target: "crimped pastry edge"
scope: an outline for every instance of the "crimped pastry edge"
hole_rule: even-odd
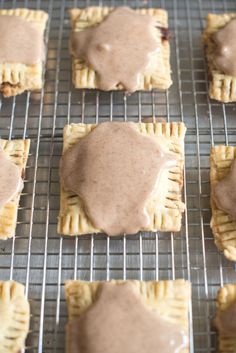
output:
[[[149,135],[158,138],[158,140],[162,139],[162,144],[167,148],[167,152],[174,153],[180,158],[177,167],[167,170],[168,188],[163,202],[162,209],[155,208],[156,203],[151,197],[148,201],[146,208],[151,220],[151,225],[146,229],[141,229],[145,231],[179,231],[181,227],[182,213],[185,207],[181,200],[183,180],[184,141],[186,126],[182,123],[137,123],[136,125],[138,130],[145,135]],[[78,196],[70,192],[66,192],[61,183],[60,205],[60,209],[58,221],[58,233],[65,235],[79,235],[97,233],[101,233],[101,230],[94,228],[85,213],[83,207],[82,202]],[[96,127],[96,124],[71,124],[64,127],[63,152],[77,142],[79,138],[86,136],[92,129]],[[163,173],[163,178],[166,178],[166,174]]]
[[[170,58],[170,46],[168,40],[162,40],[162,54],[161,59],[163,63],[157,66],[159,67],[163,64],[163,75],[159,72],[154,72],[150,74],[141,75],[140,82],[140,86],[137,90],[150,90],[155,88],[164,90],[169,88],[172,83],[171,77]],[[101,22],[114,8],[110,7],[95,7],[88,7],[84,9],[80,9],[74,8],[69,10],[72,28],[74,30],[82,30],[87,27],[95,25]],[[97,79],[95,71],[87,67],[83,61],[72,57],[72,80],[75,87],[76,88],[94,89],[99,88],[97,84]],[[147,14],[155,16],[161,27],[168,28],[168,15],[166,10],[152,8],[146,9],[142,9],[137,9],[136,11],[143,14]],[[116,90],[123,90],[124,88],[121,84],[118,85]]]

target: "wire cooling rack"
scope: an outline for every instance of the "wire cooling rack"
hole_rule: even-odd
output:
[[[145,280],[185,278],[192,281],[193,296],[191,321],[193,329],[192,352],[215,352],[216,341],[211,322],[215,309],[214,299],[218,288],[228,282],[236,282],[235,266],[223,257],[215,247],[209,225],[210,218],[209,197],[209,153],[211,145],[222,143],[236,144],[236,120],[235,104],[222,104],[209,100],[207,94],[208,86],[206,69],[201,40],[204,19],[208,12],[236,11],[236,0],[222,1],[189,0],[137,1],[62,1],[57,0],[19,1],[0,1],[1,8],[24,7],[43,9],[51,14],[47,32],[47,59],[44,88],[41,93],[26,93],[15,98],[2,99],[0,105],[0,138],[31,138],[31,147],[26,176],[25,187],[21,198],[16,235],[13,239],[0,243],[0,258],[1,280],[15,279],[25,284],[27,295],[30,299],[32,312],[30,333],[27,342],[26,353],[64,352],[64,328],[67,318],[63,284],[68,279],[98,280],[119,279],[141,279]],[[77,238],[63,238],[56,234],[56,226],[59,207],[59,188],[58,165],[62,147],[62,129],[67,122],[99,122],[109,120],[129,120],[138,121],[143,117],[164,117],[169,121],[184,121],[188,128],[185,146],[186,158],[184,193],[187,210],[183,218],[183,227],[179,234],[146,233],[124,238],[108,238],[104,236],[88,236]],[[168,10],[170,27],[173,35],[171,42],[171,60],[173,85],[168,92],[137,93],[125,98],[122,92],[106,93],[74,90],[71,84],[70,61],[68,50],[68,38],[70,27],[67,9],[71,7],[82,7],[94,5],[118,6],[125,4],[134,7],[162,7]]]

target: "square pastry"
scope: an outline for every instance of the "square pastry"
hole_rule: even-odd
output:
[[[210,81],[209,90],[209,94],[210,98],[223,102],[232,102],[236,101],[236,77],[229,74],[224,73],[216,64],[215,60],[215,56],[217,47],[216,42],[214,37],[216,33],[227,25],[232,19],[236,18],[236,13],[228,13],[226,14],[208,14],[206,21],[206,28],[203,35],[203,39],[204,43],[206,56],[207,60],[209,77]]]
[[[217,310],[217,314],[214,322],[216,327],[218,330],[218,353],[232,353],[236,351],[236,344],[235,327],[236,323],[235,319],[236,301],[236,284],[227,284],[218,290],[216,301]]]
[[[3,150],[7,157],[19,168],[22,180],[22,182],[24,178],[26,165],[28,157],[30,145],[30,139],[24,140],[9,140],[11,141],[0,139],[0,151]],[[4,240],[13,237],[15,234],[16,225],[17,221],[17,216],[20,197],[22,191],[18,191],[12,199],[5,204],[0,209],[0,240]]]
[[[132,352],[136,351],[137,345],[142,347],[142,351],[155,351],[152,347],[160,346],[163,352],[166,350],[167,346],[172,345],[172,351],[170,347],[168,352],[175,351],[178,346],[178,353],[185,353],[189,352],[189,304],[191,297],[191,288],[190,283],[183,280],[167,281],[155,281],[145,282],[133,280],[125,281],[117,280],[113,280],[109,282],[97,282],[67,281],[65,287],[65,292],[68,310],[69,319],[66,330],[66,352],[80,351],[79,348],[87,348],[86,351],[97,352],[96,346],[104,345],[102,352],[109,352],[110,339],[114,345],[114,352],[122,352],[125,344],[125,351]],[[81,336],[77,332],[82,332]],[[157,329],[159,334],[156,336]]]
[[[145,201],[145,213],[149,219],[149,223],[133,232],[124,231],[118,234],[132,234],[138,231],[179,231],[181,226],[182,213],[186,207],[181,200],[183,180],[184,150],[184,140],[186,129],[184,123],[119,123],[111,122],[113,123],[91,124],[73,124],[65,126],[63,138],[63,153],[62,160],[67,151],[72,151],[72,147],[76,146],[93,132],[98,126],[101,132],[101,125],[106,131],[105,135],[100,139],[104,141],[104,145],[107,149],[106,137],[108,142],[117,138],[119,129],[125,126],[122,125],[132,124],[132,136],[125,140],[119,140],[115,146],[113,144],[114,153],[121,153],[121,146],[128,142],[133,142],[134,133],[140,138],[146,137],[141,142],[137,161],[132,164],[134,171],[137,163],[141,163],[141,171],[132,176],[139,183],[144,186],[147,179],[145,172],[145,165],[146,161],[149,157],[145,151],[145,145],[150,139],[150,143],[158,143],[163,150],[170,157],[176,160],[175,164],[167,166],[156,183],[152,192]],[[61,181],[60,210],[58,224],[58,233],[65,235],[78,235],[96,233],[102,233],[101,229],[95,227],[92,222],[86,211],[87,208],[82,201],[81,195],[65,188]],[[123,175],[128,175],[128,180],[122,184],[122,175],[118,178],[118,194],[123,192],[125,197],[126,191],[122,191],[121,186],[128,183],[131,190],[133,187],[132,178],[129,178],[128,171],[129,165],[125,164],[117,167],[118,161],[113,168],[114,161],[111,149],[108,149],[106,153],[111,155],[111,159],[109,163],[101,161],[101,155],[96,151],[97,156],[93,157],[98,161],[98,167],[103,169],[108,168],[105,180],[110,184],[107,174],[111,174],[114,167],[118,168],[117,173],[124,173]],[[130,211],[125,211],[119,220],[120,209],[123,205],[123,198],[118,203],[118,208],[114,211],[116,219],[121,222],[142,199],[138,197],[131,206]],[[150,175],[150,168],[155,167],[158,163],[158,159],[155,155],[149,165],[147,171]],[[114,205],[113,200],[100,200],[98,195],[97,201],[103,203],[102,207],[110,202],[110,209]],[[105,219],[109,210],[102,209],[101,218]],[[108,138],[109,132],[112,127],[114,130],[113,138]],[[91,149],[91,143],[83,155],[88,157],[87,151]],[[92,187],[98,183],[98,179],[94,175],[94,183]],[[126,149],[137,149],[131,146]],[[135,191],[137,195],[139,191],[138,187]],[[73,164],[69,160],[69,167]],[[135,177],[140,174],[139,180]],[[134,221],[131,217],[130,224]],[[75,175],[78,181],[78,174]],[[73,162],[78,166],[78,162]],[[82,179],[80,183],[85,183]],[[110,234],[103,229],[105,233]]]
[[[214,195],[213,191],[220,181],[226,177],[230,172],[232,163],[236,157],[236,147],[231,146],[227,146],[219,145],[221,146],[212,147],[211,151],[210,162],[210,171],[211,193],[211,200],[212,216],[210,225],[212,229],[215,241],[215,243],[219,250],[223,251],[226,258],[232,261],[236,261],[236,220],[230,217],[230,215],[218,207],[215,201]]]
[[[48,14],[44,11],[19,8],[20,9],[4,9],[0,10],[0,26],[1,32],[0,43],[1,47],[0,60],[0,90],[4,97],[14,96],[28,90],[38,90],[42,88],[43,82],[43,67],[45,60],[45,55],[44,34],[48,18]],[[21,36],[16,36],[19,31],[21,32]],[[2,31],[3,27],[6,31]]]
[[[0,281],[0,308],[1,318],[0,337],[0,341],[1,353],[18,353],[24,348],[25,340],[29,330],[30,314],[30,308],[29,303],[26,298],[24,294],[24,286],[21,284],[14,281],[5,281],[7,282]]]
[[[113,86],[112,90],[122,90],[126,90],[131,92],[135,90],[150,90],[155,88],[164,90],[169,88],[172,83],[171,77],[170,60],[170,50],[168,28],[168,15],[166,11],[161,9],[148,8],[150,9],[138,9],[132,12],[137,14],[148,15],[156,22],[154,29],[154,38],[159,44],[148,69],[141,70],[137,84],[134,90],[128,90],[126,86],[119,82]],[[72,9],[69,11],[71,20],[72,29],[73,33],[83,31],[86,29],[91,29],[100,24],[111,14],[114,8],[108,7],[89,7],[84,9]],[[98,77],[98,73],[86,63],[84,59],[73,55],[72,64],[72,78],[75,88],[82,88],[93,89],[100,88]],[[107,44],[105,43],[102,48],[106,50]],[[124,59],[127,61],[133,58],[128,57]],[[128,8],[120,8],[115,8],[117,9],[127,9],[132,10]],[[128,76],[130,73],[130,69],[127,74]],[[105,89],[101,88],[105,90],[110,90],[110,88]],[[117,36],[121,36],[119,32]],[[108,72],[109,78],[111,76]],[[122,65],[123,68],[126,64]],[[108,46],[107,50],[110,50]]]

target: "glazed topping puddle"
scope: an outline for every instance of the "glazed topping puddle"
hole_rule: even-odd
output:
[[[99,88],[103,90],[113,90],[120,83],[125,87],[126,92],[134,92],[138,87],[141,74],[151,69],[155,71],[155,63],[151,59],[154,53],[160,52],[161,37],[160,33],[160,38],[155,34],[158,30],[156,20],[152,17],[148,15],[139,14],[135,11],[127,7],[119,7],[114,10],[98,25],[79,32],[73,32],[71,36],[70,46],[72,54],[77,58],[83,59],[89,67],[91,67],[98,73]]]
[[[217,68],[224,72],[226,74],[232,76],[236,76],[236,39],[235,41],[236,33],[236,19],[232,19],[228,24],[214,34],[214,41],[216,42],[217,48],[216,48],[214,61]]]
[[[109,235],[132,234],[148,226],[150,221],[145,209],[146,202],[152,193],[164,169],[176,165],[176,161],[175,156],[166,153],[162,150],[157,142],[152,138],[141,135],[135,128],[135,123],[106,122],[98,125],[92,132],[82,139],[63,155],[61,161],[60,172],[64,188],[77,194],[83,201],[86,212],[94,227],[102,230]]]
[[[4,15],[0,17],[0,63],[20,63],[28,65],[32,65],[36,64],[41,61],[44,57],[44,45],[42,33],[31,25],[29,22],[18,16],[12,16]]]
[[[233,160],[230,170],[230,171],[226,177],[221,180],[221,181],[217,183],[213,191],[213,197],[216,204],[218,208],[224,211],[228,214],[233,218],[236,219],[236,190],[235,186],[236,180],[236,160]]]
[[[145,352],[166,353],[178,353],[182,348],[187,347],[188,343],[187,337],[181,329],[174,324],[164,319],[145,305],[133,285],[129,283],[117,285],[110,283],[104,283],[101,288],[97,301],[85,312],[78,319],[70,321],[67,326],[67,341],[70,348],[69,353],[141,353]]]
[[[21,191],[23,184],[19,167],[16,166],[7,156],[4,151],[0,150],[0,163],[1,167],[0,172],[0,208],[1,208],[14,197],[16,193]]]
[[[236,302],[233,303],[233,304],[229,306],[226,310],[219,312],[218,313],[214,321],[214,323],[218,331],[222,334],[235,337],[236,333]]]

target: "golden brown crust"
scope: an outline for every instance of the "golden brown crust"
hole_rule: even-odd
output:
[[[159,123],[137,123],[136,128],[141,134],[155,137],[165,150],[170,153],[174,153],[178,157],[178,162],[177,166],[166,170],[162,175],[159,185],[147,203],[146,209],[149,215],[151,221],[149,227],[141,230],[152,231],[179,231],[181,227],[182,212],[184,211],[184,205],[181,200],[181,193],[183,181],[184,140],[186,129],[183,123]],[[60,209],[58,224],[58,233],[65,235],[78,235],[95,233],[99,233],[102,231],[94,228],[88,218],[84,211],[81,199],[76,195],[71,192],[65,191],[61,184]],[[80,139],[87,135],[90,131],[97,126],[94,124],[71,124],[64,127],[63,146],[63,153]]]
[[[147,282],[141,281],[131,280],[126,282],[132,283],[144,301],[146,305],[166,319],[181,326],[186,331],[187,335],[189,331],[189,304],[191,297],[191,287],[189,282],[183,280],[167,281],[151,281]],[[93,304],[96,299],[98,291],[102,283],[101,282],[67,281],[65,285],[65,292],[69,316],[69,320],[76,319]],[[112,280],[111,282],[117,285],[124,283],[122,280]],[[190,348],[185,348],[180,351],[180,353],[188,353]]]
[[[24,294],[24,286],[19,283],[13,281],[1,282],[0,280],[0,315],[1,319],[0,332],[0,341],[1,353],[17,353],[21,351],[24,347],[25,340],[29,330],[30,310],[29,304]]]
[[[226,309],[236,301],[236,284],[228,284],[218,290],[217,297],[216,306],[217,304],[217,312],[219,313],[225,310]],[[236,350],[236,336],[225,336],[225,335],[221,333],[220,332],[218,336],[219,348],[219,353],[234,353]]]
[[[210,223],[213,233],[215,239],[215,243],[219,250],[223,251],[226,258],[232,261],[236,261],[236,221],[233,221],[228,214],[218,208],[215,203],[212,196],[212,191],[215,185],[223,178],[227,175],[230,169],[231,164],[233,160],[236,156],[236,147],[230,146],[222,146],[212,147],[211,151],[210,162],[210,171],[211,193],[211,202],[212,214],[211,223]]]
[[[209,78],[210,78],[209,92],[210,98],[215,99],[222,102],[232,102],[236,101],[236,78],[225,74],[218,69],[216,67],[214,63],[214,53],[216,45],[213,40],[213,34],[226,25],[231,19],[236,17],[236,13],[229,13],[227,14],[222,14],[218,15],[214,14],[208,14],[206,21],[207,21],[206,28],[204,32],[203,37],[205,49],[208,65]]]
[[[4,240],[13,237],[15,233],[20,195],[20,191],[11,201],[7,203],[4,207],[0,208],[0,240]],[[9,141],[0,139],[0,148],[4,150],[4,151],[8,156],[20,169],[22,174],[22,178],[24,178],[25,171],[28,155],[29,154],[30,140],[11,140]]]
[[[168,40],[162,39],[161,54],[158,54],[156,59],[158,62],[158,71],[149,74],[141,75],[139,90],[150,90],[154,88],[161,89],[168,89],[172,83],[170,73],[171,73],[170,64],[170,48]],[[77,31],[85,30],[85,28],[93,26],[101,22],[114,8],[109,7],[90,7],[83,9],[72,9],[69,11],[71,20],[72,30]],[[97,84],[97,76],[94,70],[88,68],[83,60],[72,58],[72,78],[75,88],[87,88],[92,89],[99,88]],[[166,10],[150,8],[151,9],[142,9],[136,10],[137,12],[154,16],[161,27],[168,28],[168,16]],[[121,85],[119,85],[116,90],[121,90],[125,88]],[[157,31],[157,36],[161,35],[160,31]]]
[[[42,82],[43,61],[35,65],[27,65],[20,63],[0,63],[0,90],[5,97],[14,96],[23,92],[26,90],[38,90],[42,88],[43,80]],[[40,10],[18,9],[12,9],[8,10],[4,9],[0,11],[0,15],[19,16],[23,18],[29,22],[33,25],[44,34],[45,29],[48,18],[48,14],[45,12]]]

